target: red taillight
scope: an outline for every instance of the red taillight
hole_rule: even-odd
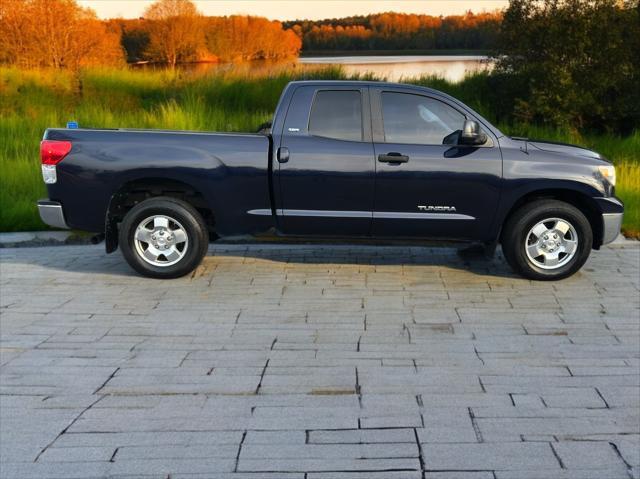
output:
[[[69,141],[47,140],[42,140],[40,146],[41,163],[44,165],[57,165],[71,150],[73,144]]]

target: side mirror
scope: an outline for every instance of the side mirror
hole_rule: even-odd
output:
[[[479,126],[478,122],[471,120],[465,120],[461,134],[460,133],[459,144],[468,145],[482,145],[487,142],[487,138],[486,134],[482,133]]]

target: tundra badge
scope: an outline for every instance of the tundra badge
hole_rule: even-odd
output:
[[[455,212],[456,208],[453,206],[432,206],[418,205],[418,210],[428,212]]]

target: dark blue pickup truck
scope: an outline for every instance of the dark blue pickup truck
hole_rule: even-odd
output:
[[[519,274],[538,280],[559,279],[573,274],[585,263],[591,250],[612,241],[619,233],[624,205],[614,196],[615,170],[602,156],[586,148],[506,136],[462,102],[438,91],[415,86],[375,82],[303,81],[290,83],[283,92],[269,128],[258,134],[240,134],[124,129],[47,129],[41,145],[42,172],[50,198],[37,203],[42,219],[50,225],[105,234],[107,253],[120,247],[128,263],[141,274],[159,278],[173,278],[189,273],[201,262],[211,237],[274,231],[281,235],[325,237],[369,237],[391,239],[440,239],[482,242],[490,252],[500,243],[507,261]]]

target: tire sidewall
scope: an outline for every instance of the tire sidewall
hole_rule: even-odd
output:
[[[186,275],[198,266],[208,247],[208,235],[201,218],[196,210],[183,202],[171,199],[159,198],[142,201],[129,211],[120,226],[119,241],[123,254],[128,263],[138,272],[146,276],[157,278],[174,278]],[[182,225],[188,237],[188,245],[186,253],[180,261],[170,266],[155,266],[142,259],[136,250],[134,240],[136,230],[139,224],[147,218],[155,215],[163,215],[174,219]]]
[[[512,227],[512,231],[508,239],[511,244],[508,245],[510,261],[520,273],[529,278],[539,280],[556,280],[565,278],[573,274],[581,268],[587,260],[592,248],[592,230],[586,217],[577,209],[571,205],[554,202],[547,205],[531,209],[523,214]],[[526,242],[529,231],[539,222],[548,218],[557,218],[565,220],[573,226],[576,232],[578,241],[577,251],[571,260],[557,269],[547,269],[541,268],[531,261],[526,253]]]

